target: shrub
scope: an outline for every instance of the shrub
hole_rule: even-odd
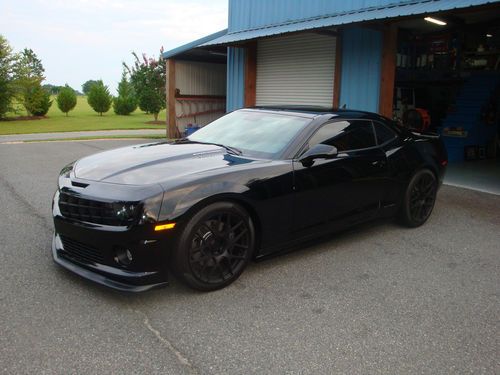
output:
[[[42,116],[46,115],[52,103],[50,99],[50,94],[39,84],[28,89],[24,96],[24,105],[29,115]]]
[[[72,110],[73,110],[76,105],[77,101],[77,98],[75,93],[73,89],[66,85],[65,87],[61,89],[57,97],[57,104],[60,110],[68,116],[68,112]]]
[[[113,104],[114,112],[118,115],[128,115],[134,111],[137,107],[137,101],[133,87],[131,83],[127,79],[125,72],[122,75],[122,79],[118,86],[118,97],[113,98]]]
[[[102,81],[98,81],[97,83],[92,85],[88,94],[87,99],[90,106],[101,116],[110,109],[112,101],[112,97],[109,92],[108,88],[104,85]]]

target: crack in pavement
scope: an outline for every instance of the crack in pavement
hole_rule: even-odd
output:
[[[79,143],[77,140],[78,144],[86,146],[90,148],[96,149],[102,151],[107,149],[105,148],[99,147],[95,145],[89,143],[83,142],[80,141]]]
[[[169,340],[161,335],[161,333],[152,326],[148,317],[144,312],[136,309],[130,309],[139,315],[142,315],[143,319],[143,323],[150,332],[154,334],[156,338],[168,348],[176,357],[180,363],[188,369],[190,373],[195,374],[199,373],[186,356],[181,353]]]
[[[27,209],[29,213],[39,220],[46,229],[52,230],[52,226],[47,221],[46,217],[37,211],[36,207],[31,204],[27,199],[17,192],[14,186],[10,182],[0,175],[0,182],[13,197],[13,199],[26,209]]]

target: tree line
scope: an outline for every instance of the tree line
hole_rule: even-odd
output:
[[[51,95],[56,95],[55,101],[58,107],[66,115],[76,107],[78,92],[69,86],[59,86],[48,84],[43,85],[45,71],[41,61],[31,49],[26,48],[18,53],[14,53],[6,39],[0,34],[0,119],[5,117],[7,113],[14,111],[14,102],[21,103],[29,116],[45,116],[52,104]],[[141,60],[136,53],[132,53],[134,60],[133,65],[129,66],[123,62],[122,78],[118,85],[117,96],[113,97],[102,80],[89,80],[82,85],[82,93],[87,96],[88,104],[101,116],[112,108],[117,115],[128,115],[133,112],[139,107],[142,111],[152,114],[157,121],[160,110],[165,109],[165,66],[160,55],[160,59],[148,58],[143,54]]]

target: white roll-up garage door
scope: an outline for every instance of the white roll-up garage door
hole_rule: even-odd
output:
[[[299,105],[311,105],[331,107],[333,102],[336,38],[332,36],[309,33],[290,36],[285,36],[259,40],[257,46],[256,100],[256,105],[274,105],[278,104]]]

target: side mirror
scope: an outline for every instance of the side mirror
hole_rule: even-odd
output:
[[[311,148],[302,155],[299,160],[304,166],[308,166],[312,165],[313,161],[316,159],[332,159],[338,155],[338,149],[334,146],[323,144],[317,144]]]

